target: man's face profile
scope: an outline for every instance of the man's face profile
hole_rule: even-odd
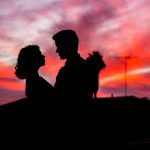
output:
[[[67,42],[65,40],[57,41],[56,39],[55,44],[57,48],[56,49],[56,53],[58,53],[61,59],[67,59],[68,57],[68,51]]]

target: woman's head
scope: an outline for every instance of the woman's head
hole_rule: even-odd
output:
[[[41,54],[41,52],[39,46],[35,45],[29,45],[21,49],[18,56],[17,63],[15,69],[16,71],[15,72],[16,76],[20,79],[24,79],[30,74],[34,71],[38,71],[38,70],[40,67],[45,65],[45,56]]]

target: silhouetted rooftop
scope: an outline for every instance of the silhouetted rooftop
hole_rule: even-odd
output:
[[[93,142],[89,140],[94,140],[96,145],[100,146],[106,144],[110,145],[121,146],[125,149],[141,147],[143,148],[145,146],[150,147],[150,125],[149,121],[150,111],[150,101],[146,98],[139,98],[132,96],[127,97],[100,98],[94,99],[87,107],[79,108],[83,110],[68,108],[62,105],[60,107],[59,104],[54,106],[47,106],[46,108],[41,106],[35,107],[34,103],[30,103],[27,99],[23,99],[0,107],[0,112],[1,116],[8,118],[11,116],[11,119],[17,116],[20,121],[20,115],[22,116],[22,120],[27,123],[29,120],[26,118],[30,118],[30,124],[34,122],[32,121],[36,118],[40,121],[41,118],[43,125],[44,128],[48,128],[53,122],[53,129],[57,128],[58,133],[69,134],[69,141],[72,135],[75,139],[74,134],[80,138],[80,133],[83,133],[82,138],[84,137],[88,141],[86,144]],[[58,125],[61,126],[58,129]]]

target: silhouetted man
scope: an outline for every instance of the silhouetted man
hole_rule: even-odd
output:
[[[88,68],[86,62],[78,53],[78,46],[79,40],[77,34],[72,30],[63,30],[57,33],[52,37],[55,42],[57,48],[56,51],[59,55],[61,59],[67,59],[66,63],[65,64],[60,70],[56,78],[56,82],[54,86],[54,87],[56,91],[56,96],[64,102],[75,104],[78,103],[82,103],[86,102],[92,98],[92,94],[90,92],[88,80]]]

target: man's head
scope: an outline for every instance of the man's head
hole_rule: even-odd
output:
[[[78,44],[79,40],[77,35],[75,31],[71,30],[62,30],[58,32],[54,35],[53,34],[53,38],[52,36],[53,40],[55,40],[56,48],[57,46],[56,52],[59,53],[60,58],[63,59],[67,59],[71,56],[77,53],[78,48]]]

